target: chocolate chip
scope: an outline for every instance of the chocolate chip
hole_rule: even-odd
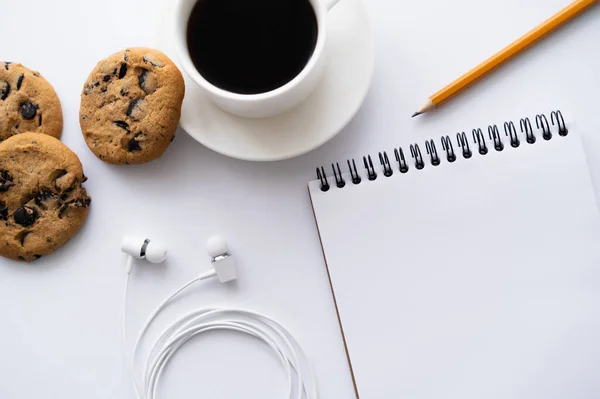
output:
[[[91,202],[91,198],[87,197],[86,198],[82,198],[64,203],[60,208],[58,212],[59,213],[59,217],[61,220],[63,216],[69,207],[84,208],[90,207],[89,206]]]
[[[21,233],[20,232],[19,239],[21,246],[24,246],[24,243],[26,238],[30,233],[30,231],[25,231]]]
[[[24,261],[25,261],[25,258],[22,256],[18,256],[18,259]]]
[[[42,114],[40,114],[38,120],[39,118],[39,126],[43,125],[42,124]]]
[[[57,197],[57,195],[51,191],[47,189],[42,189],[34,198],[35,204],[41,207],[45,207],[44,203],[49,199],[53,199]]]
[[[13,62],[5,62],[5,69],[8,70],[9,70],[9,65]]]
[[[31,74],[35,77],[40,77],[39,73],[38,72],[34,72]]]
[[[94,82],[93,85],[94,87],[98,87],[100,84],[100,82]]]
[[[112,73],[112,75],[116,75],[118,70],[118,68],[115,68]]]
[[[101,90],[102,93],[105,93],[107,90],[106,86],[105,88],[104,86]]]
[[[131,117],[134,110],[138,104],[140,100],[139,99],[135,99],[131,101],[126,112],[126,116]]]
[[[8,209],[5,202],[1,201],[0,202],[0,220],[4,220],[4,221],[8,220]]]
[[[83,175],[82,176],[82,183],[86,182],[88,180],[87,176]]]
[[[4,170],[0,170],[0,192],[6,192],[10,187],[14,185],[13,181],[13,177],[9,174],[9,172]]]
[[[143,56],[143,61],[147,63],[148,63],[154,67],[161,68],[165,65],[164,64],[156,59],[152,56],[148,54],[147,54]]]
[[[124,61],[126,61],[126,63],[129,59],[128,54],[129,56],[130,51],[131,50],[127,49],[125,51],[124,57]]]
[[[16,223],[24,227],[30,226],[34,224],[39,215],[36,210],[32,208],[27,206],[23,206],[16,209],[13,215],[15,223]]]
[[[85,208],[89,207],[91,203],[91,198],[89,197],[85,197],[87,198],[81,198],[75,201],[76,208],[77,207],[81,207]]]
[[[122,63],[120,67],[119,72],[118,78],[121,79],[126,75],[127,69],[127,65],[124,63]]]
[[[104,82],[108,82],[111,78],[111,76],[109,75],[105,75],[103,79]]]
[[[126,130],[129,134],[130,130],[129,129],[129,124],[124,121],[118,120],[119,121],[114,121],[115,125],[122,129]]]
[[[124,88],[121,88],[120,93],[121,96],[128,96],[129,93],[126,87],[122,87]]]
[[[30,120],[34,119],[37,113],[38,106],[28,101],[27,101],[20,105],[20,112],[22,116],[25,120]]]
[[[92,89],[93,91],[94,86],[90,84],[91,85],[86,85],[84,89],[84,95],[90,94],[89,93]]]
[[[138,77],[138,84],[143,91],[147,94],[150,94],[156,90],[157,86],[157,80],[152,72],[145,69],[142,69]]]
[[[62,194],[60,197],[61,200],[64,201],[68,198],[68,194]]]
[[[67,203],[65,203],[59,208],[58,213],[59,219],[62,219],[63,216],[65,211],[66,211],[70,204],[69,202]]]
[[[146,91],[145,87],[145,83],[146,77],[149,71],[146,69],[142,69],[140,74],[138,77],[138,83],[139,87]]]
[[[24,78],[24,74],[20,74],[18,78],[16,84],[16,89],[17,91],[21,89],[20,88],[22,84]]]
[[[129,140],[127,144],[127,149],[129,152],[133,152],[140,151],[142,150],[140,144],[139,146],[139,142],[132,138],[132,139]]]
[[[36,254],[33,255],[33,256],[35,260],[36,260],[42,257],[42,255]]]
[[[11,88],[10,84],[7,82],[0,82],[0,100],[5,100],[8,96],[10,94]]]

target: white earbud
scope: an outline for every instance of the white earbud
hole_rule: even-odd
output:
[[[206,278],[217,277],[221,283],[229,282],[237,279],[237,275],[235,265],[235,259],[230,255],[226,240],[221,236],[212,236],[207,242],[206,246],[208,254],[211,258],[213,269],[200,276]]]
[[[224,254],[227,254],[229,250],[228,245],[225,239],[222,236],[216,235],[210,238],[209,238],[206,244],[206,249],[209,256],[213,259]]]
[[[207,242],[206,246],[208,254],[211,257],[212,269],[200,275],[200,279],[205,279],[217,277],[221,283],[229,282],[237,279],[237,275],[235,265],[235,261],[229,252],[228,246],[226,240],[221,236],[213,236]],[[132,273],[134,259],[145,259],[152,263],[162,263],[167,257],[167,249],[160,243],[146,238],[125,236],[122,240],[121,245],[122,252],[128,254],[127,269],[128,274]]]
[[[125,236],[122,240],[121,245],[121,251],[129,255],[127,265],[127,274],[131,273],[133,266],[133,259],[145,259],[152,263],[162,263],[167,257],[167,249],[160,243],[156,241],[152,241],[147,238]]]

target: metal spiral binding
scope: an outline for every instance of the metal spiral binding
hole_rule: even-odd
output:
[[[377,174],[374,167],[371,156],[369,155],[366,157],[363,156],[363,160],[366,171],[367,169],[368,176],[368,180],[372,181],[376,179],[377,178]]]
[[[361,178],[357,170],[356,164],[354,159],[352,159],[352,165],[351,167],[350,160],[347,160],[348,166],[349,171],[350,171],[352,183],[356,185],[360,183],[361,182]]]
[[[520,143],[516,129],[513,122],[511,121],[509,122],[505,122],[504,125],[505,134],[510,137],[510,143],[513,148],[515,148],[519,147]]]
[[[420,148],[418,144],[411,144],[410,147],[411,156],[413,157],[415,161],[415,165],[416,169],[420,170],[424,168],[426,166],[425,165]]]
[[[555,124],[555,119],[559,129],[558,133],[559,135],[564,137],[568,134],[568,130],[565,123],[563,116],[560,110],[556,110],[558,111],[552,111],[551,114],[551,120],[553,127]]]
[[[520,120],[520,128],[522,133],[525,133],[527,143],[532,144],[536,143],[536,138],[533,132],[533,129],[530,121],[529,118],[523,118],[521,119]]]
[[[433,166],[437,166],[440,165],[441,161],[437,152],[437,151],[434,140],[432,139],[428,141],[426,141],[425,145],[427,154],[430,155],[430,161]]]
[[[462,148],[463,158],[467,159],[471,158],[472,154],[466,134],[464,132],[460,133],[457,133],[457,142],[458,146]]]
[[[402,147],[398,149],[394,149],[395,156],[396,160],[399,164],[399,172],[404,173],[408,172],[409,168],[404,155]]]
[[[547,118],[544,114],[538,114],[540,115],[536,115],[536,126],[538,129],[542,128],[542,136],[545,140],[549,140],[552,138],[552,134]]]
[[[331,166],[334,173],[334,177],[336,182],[336,186],[339,188],[343,188],[345,186],[345,182],[343,178],[339,163],[336,163],[337,168],[336,172],[336,167],[332,163]]]
[[[393,172],[387,153],[383,151],[383,155],[380,151],[379,156],[380,162],[383,167],[384,171],[383,172],[384,176],[389,177],[393,175]]]
[[[457,160],[456,156],[454,152],[454,150],[450,137],[446,135],[441,138],[442,147],[445,152],[446,150],[447,157],[446,157],[448,162],[452,163],[453,162]]]
[[[484,135],[481,129],[479,128],[477,129],[473,129],[472,133],[474,142],[478,145],[478,150],[481,155],[486,155],[488,152],[487,144],[486,144]]]
[[[326,174],[324,169],[321,165],[320,169],[318,166],[316,169],[317,176],[320,181],[321,189],[321,191],[325,192],[329,190],[330,188]]]
[[[493,140],[495,150],[499,152],[499,151],[503,151],[504,147],[497,125],[491,125],[493,126],[488,126],[488,132],[490,140]]]
[[[427,161],[431,166],[439,166],[444,159],[449,163],[455,162],[458,158],[452,140],[449,135],[445,135],[440,138],[441,148],[445,153],[445,157],[437,151],[435,140],[431,139],[425,141],[426,160],[423,156],[419,144],[410,144],[409,149],[413,162],[408,162],[402,147],[394,148],[394,154],[398,171],[402,174],[408,173],[412,165],[418,171],[425,169]],[[482,128],[472,129],[473,149],[483,157],[491,151],[502,152],[505,148],[498,125],[489,125],[488,130],[489,146]],[[550,122],[545,114],[536,114],[535,125],[543,140],[549,140],[553,139],[552,125],[557,131],[557,135],[563,137],[569,134],[561,110],[557,110],[550,113]],[[358,170],[354,159],[347,159],[349,175],[345,180],[339,163],[331,164],[336,188],[343,188],[350,183],[357,185],[363,181]],[[465,160],[474,156],[468,134],[459,131],[456,135],[456,145]],[[535,144],[537,140],[536,132],[529,118],[523,118],[519,120],[520,133],[528,144]],[[510,140],[510,147],[517,148],[521,145],[519,134],[512,120],[503,123],[505,136]],[[381,165],[381,172],[384,177],[390,177],[394,175],[395,167],[391,162],[387,152],[383,151],[377,154]],[[370,154],[362,158],[367,179],[371,181],[378,179],[378,174]],[[328,191],[332,188],[322,165],[316,169],[321,191]]]

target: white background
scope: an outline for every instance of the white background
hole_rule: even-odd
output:
[[[139,265],[133,277],[130,326],[137,327],[148,312],[162,297],[208,266],[203,242],[216,231],[226,235],[239,263],[240,280],[236,286],[224,287],[212,282],[198,288],[171,312],[193,306],[229,304],[266,312],[286,325],[304,346],[318,376],[321,398],[353,398],[353,389],[338,328],[306,187],[316,166],[449,133],[560,108],[583,136],[591,170],[597,184],[600,178],[600,144],[597,94],[600,82],[600,10],[598,6],[436,112],[414,120],[409,116],[430,94],[567,4],[569,0],[425,0],[421,1],[371,0],[365,5],[372,21],[376,46],[376,64],[372,88],[359,114],[337,138],[309,155],[277,163],[249,163],[229,159],[205,149],[181,131],[162,159],[142,166],[109,166],[96,159],[84,143],[78,124],[79,95],[85,79],[97,61],[127,46],[154,46],[158,0],[51,1],[41,0],[1,0],[0,59],[19,62],[38,70],[52,83],[61,98],[65,120],[62,141],[80,156],[89,181],[85,184],[94,201],[84,229],[67,245],[56,253],[31,264],[0,260],[0,396],[4,399],[39,397],[52,398],[131,398],[133,394],[123,364],[120,334],[125,258],[119,251],[119,240],[124,233],[136,233],[166,242],[170,250],[170,261],[160,266]],[[165,375],[160,397],[181,398],[283,398],[284,378],[271,354],[250,340],[218,333],[195,341],[174,360]]]

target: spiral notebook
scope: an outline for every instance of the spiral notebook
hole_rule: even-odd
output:
[[[600,219],[584,152],[577,133],[567,128],[560,112],[549,114],[461,134],[433,139],[360,160],[318,169],[318,179],[309,183],[309,190],[357,396],[361,399],[407,398],[411,399],[597,399],[600,395]]]

